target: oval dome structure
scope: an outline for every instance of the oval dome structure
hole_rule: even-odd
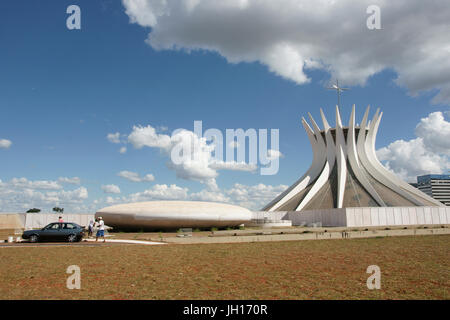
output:
[[[97,211],[95,217],[102,217],[106,225],[117,228],[130,229],[157,229],[194,228],[219,227],[229,227],[236,226],[250,222],[252,217],[251,211],[245,208],[239,206],[221,203],[194,201],[152,201],[148,202],[142,202],[123,204],[107,207]]]

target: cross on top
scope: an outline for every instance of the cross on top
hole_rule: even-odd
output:
[[[350,88],[345,88],[339,87],[338,80],[337,78],[336,80],[336,84],[333,84],[332,87],[328,87],[327,89],[336,90],[337,92],[338,103],[337,104],[339,108],[340,106],[340,95],[342,91],[350,90],[348,89]]]

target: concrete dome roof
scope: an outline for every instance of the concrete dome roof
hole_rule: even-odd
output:
[[[98,210],[95,216],[99,217],[101,216],[107,225],[118,228],[145,228],[149,229],[190,227],[192,228],[237,226],[244,223],[248,223],[251,219],[252,215],[250,210],[239,206],[221,203],[196,201],[150,201],[115,205]]]

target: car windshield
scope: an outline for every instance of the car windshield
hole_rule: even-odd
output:
[[[56,223],[52,223],[43,228],[43,230],[51,230],[58,229],[60,228],[60,224]]]

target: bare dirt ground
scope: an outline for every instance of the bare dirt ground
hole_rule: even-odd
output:
[[[450,235],[436,235],[432,236],[358,239],[220,244],[147,246],[135,245],[53,246],[10,248],[0,248],[0,292],[2,299],[450,299]],[[68,265],[78,265],[81,270],[81,290],[70,290],[66,288],[67,270]],[[367,290],[366,281],[369,276],[366,272],[368,265],[378,265],[381,270],[381,290]]]

